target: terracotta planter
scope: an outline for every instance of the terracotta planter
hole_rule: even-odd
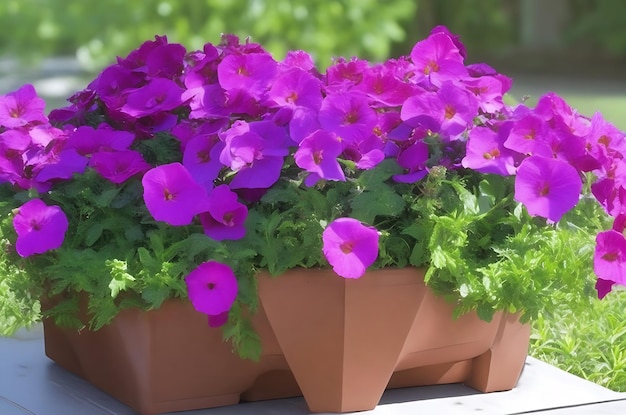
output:
[[[195,312],[187,302],[168,301],[158,310],[147,312],[126,309],[109,325],[97,332],[64,330],[45,321],[46,354],[60,365],[82,377],[144,415],[234,404],[241,400],[256,400],[303,395],[312,412],[344,412],[374,409],[386,388],[462,382],[484,392],[508,390],[516,385],[527,355],[530,327],[519,323],[515,316],[498,313],[489,324],[471,314],[454,321],[451,317],[453,306],[432,294],[424,285],[422,270],[408,269],[372,271],[357,280],[345,280],[328,271],[316,270],[293,270],[278,278],[259,275],[259,295],[262,307],[252,321],[262,340],[263,352],[260,362],[242,361],[232,353],[230,344],[222,342],[220,330],[208,329],[205,316]]]

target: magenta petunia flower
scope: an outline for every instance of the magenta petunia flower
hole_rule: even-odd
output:
[[[27,202],[20,207],[12,223],[17,234],[16,247],[16,251],[20,256],[25,257],[46,252],[50,250],[59,248],[62,244],[68,227],[68,220],[64,212],[57,206],[49,206],[39,199],[34,199]]]
[[[378,256],[378,247],[379,235],[375,228],[368,226],[353,218],[339,218],[330,223],[323,232],[322,236],[323,242],[323,253],[335,272],[339,275],[345,278],[360,278],[365,272],[367,268],[374,263]]]
[[[553,153],[547,138],[549,133],[546,123],[541,119],[535,115],[529,114],[518,120],[514,123],[509,134],[504,143],[504,146],[519,153],[531,155],[541,155],[549,158]]]
[[[279,178],[284,159],[289,152],[287,145],[288,139],[285,129],[277,126],[269,121],[261,121],[249,123],[241,121],[234,123],[232,127],[220,135],[225,145],[220,155],[220,162],[237,172],[230,184],[231,189],[246,188],[270,188]]]
[[[71,179],[74,174],[79,173],[83,173],[86,167],[88,162],[87,158],[78,154],[75,149],[70,148],[60,151],[56,160],[52,161],[41,168],[35,178],[35,181],[40,182],[45,182],[56,179]]]
[[[277,68],[277,63],[269,53],[251,53],[243,55],[242,54],[226,56],[219,64],[217,70],[219,83],[222,88],[227,91],[232,90],[246,90],[254,99],[259,99],[266,90],[275,76]]]
[[[127,131],[114,130],[106,124],[102,124],[95,128],[88,126],[81,126],[71,133],[67,139],[66,148],[74,148],[80,155],[90,155],[98,151],[119,151],[129,149],[135,138],[134,134]]]
[[[515,182],[515,199],[525,205],[530,215],[544,217],[553,222],[558,222],[564,214],[574,207],[578,202],[580,193],[582,189],[582,181],[577,170],[565,161],[538,156],[530,156],[521,163],[518,169]]]
[[[229,311],[225,311],[225,312],[215,315],[208,315],[208,323],[209,327],[213,328],[217,328],[223,326],[228,320],[229,315]]]
[[[595,287],[597,291],[597,293],[598,299],[602,299],[608,294],[612,291],[612,288],[615,283],[614,281],[607,280],[601,279],[603,278],[598,278],[596,281]]]
[[[415,66],[415,81],[419,82],[426,79],[435,86],[440,86],[445,80],[456,79],[461,79],[468,76],[468,73],[463,62],[464,58],[451,36],[442,32],[433,33],[427,38],[416,43],[411,52],[410,57]]]
[[[437,92],[425,92],[407,99],[403,105],[401,111],[402,120],[415,127],[421,127],[450,136],[454,136],[461,133],[471,126],[474,118],[478,115],[478,103],[474,95],[447,80]]]
[[[302,140],[298,149],[294,155],[294,159],[297,165],[301,168],[324,179],[331,180],[345,181],[345,176],[337,159],[342,151],[342,146],[340,141],[334,134],[324,130],[318,130]]]
[[[220,154],[225,146],[215,135],[199,135],[194,137],[186,143],[183,155],[183,164],[197,183],[203,184],[209,190],[213,188],[213,181],[217,178],[220,171],[225,167],[219,160]]]
[[[400,175],[394,175],[393,180],[397,182],[406,183],[414,183],[420,180],[426,176],[428,172],[426,169],[426,163],[429,157],[429,149],[427,144],[421,140],[414,143],[399,153],[397,157],[397,161],[400,166],[409,171]]]
[[[231,308],[237,296],[238,290],[238,283],[233,271],[228,265],[214,261],[209,261],[201,264],[192,271],[185,277],[185,281],[187,288],[188,296],[192,304],[197,311],[211,316],[220,316]]]
[[[121,108],[122,112],[133,117],[143,117],[155,114],[159,112],[172,110],[182,105],[182,95],[185,90],[172,80],[161,78],[155,78],[147,84],[133,91],[128,94],[126,103]]]
[[[318,117],[321,127],[330,132],[334,133],[343,140],[350,142],[360,140],[366,138],[371,135],[377,122],[377,117],[375,111],[369,106],[366,95],[359,93],[334,93],[327,96],[322,102]]]
[[[172,163],[155,167],[144,174],[142,181],[144,189],[144,200],[148,210],[155,220],[162,221],[175,226],[183,226],[191,223],[195,215],[204,212],[208,209],[208,196],[204,187],[194,181],[192,177],[181,163]]]
[[[502,135],[487,127],[479,127],[474,128],[470,131],[466,149],[466,155],[462,160],[463,167],[468,168],[484,173],[488,173],[502,175],[511,175],[515,173],[515,157],[516,153],[504,147]]]
[[[247,217],[248,210],[246,206],[238,201],[238,197],[236,193],[232,192],[226,184],[215,187],[209,194],[208,210],[200,215],[200,219],[206,235],[215,240],[235,240],[243,238],[246,232],[244,224]]]
[[[279,75],[273,82],[268,94],[268,102],[276,106],[301,107],[306,107],[315,110],[319,110],[322,100],[321,81],[302,69],[294,68]]]
[[[132,150],[125,150],[121,151],[100,151],[93,154],[88,164],[104,178],[116,184],[122,183],[131,177],[137,174],[146,172],[151,166],[147,163],[139,152]]]
[[[42,98],[38,97],[34,87],[30,84],[26,84],[17,90],[4,95],[0,96],[0,125],[9,128],[15,128],[27,125],[27,124],[36,122],[41,123],[47,122],[47,118],[44,113],[45,107],[45,102]]]
[[[498,112],[504,108],[503,95],[502,91],[503,89],[502,83],[496,77],[490,76],[483,76],[478,78],[470,78],[463,81],[463,83],[468,91],[474,94],[482,111],[489,114],[493,114]]]
[[[626,285],[626,239],[623,234],[614,230],[600,232],[596,237],[596,246],[594,254],[594,272],[600,279],[613,282],[622,285]],[[602,288],[606,288],[606,283],[604,283]]]

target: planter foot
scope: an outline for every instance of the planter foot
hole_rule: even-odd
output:
[[[528,350],[528,341],[531,329],[529,324],[523,324],[518,321],[518,316],[505,314],[502,319],[497,335],[491,348],[481,355],[473,359],[471,374],[465,383],[469,386],[482,392],[490,392],[510,390],[516,386],[524,366]]]

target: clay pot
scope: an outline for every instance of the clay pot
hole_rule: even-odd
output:
[[[462,382],[484,392],[512,389],[516,384],[527,356],[530,327],[519,323],[515,316],[499,313],[488,323],[471,314],[452,320],[453,305],[433,295],[423,282],[423,270],[401,269],[371,271],[358,280],[346,280],[327,270],[292,270],[276,279],[262,273],[258,278],[260,310],[251,320],[262,341],[263,351],[259,362],[241,360],[223,340],[221,330],[207,327],[206,316],[196,312],[187,301],[170,300],[154,311],[124,310],[108,325],[96,332],[62,329],[44,320],[46,354],[61,366],[78,375],[144,415],[236,404],[241,400],[260,400],[303,395],[311,412],[345,412],[374,409],[386,388]]]

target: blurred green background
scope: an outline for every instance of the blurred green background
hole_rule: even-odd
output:
[[[626,14],[626,2],[619,0],[335,0],[327,1],[299,0],[3,0],[0,5],[0,56],[20,57],[31,60],[45,56],[75,56],[84,68],[95,70],[111,62],[116,55],[125,55],[144,40],[153,38],[155,34],[167,34],[171,41],[183,43],[190,49],[200,48],[206,41],[219,42],[220,33],[234,33],[261,43],[280,59],[288,49],[304,49],[313,53],[320,68],[326,67],[333,56],[357,56],[377,60],[408,53],[415,42],[425,36],[435,24],[444,24],[460,35],[468,48],[470,57],[499,57],[506,61],[517,58],[528,66],[545,64],[544,59],[524,59],[528,54],[559,50],[558,55],[572,56],[580,60],[596,58],[596,70],[603,71],[599,62],[620,62],[626,54],[626,26],[621,18]]]

